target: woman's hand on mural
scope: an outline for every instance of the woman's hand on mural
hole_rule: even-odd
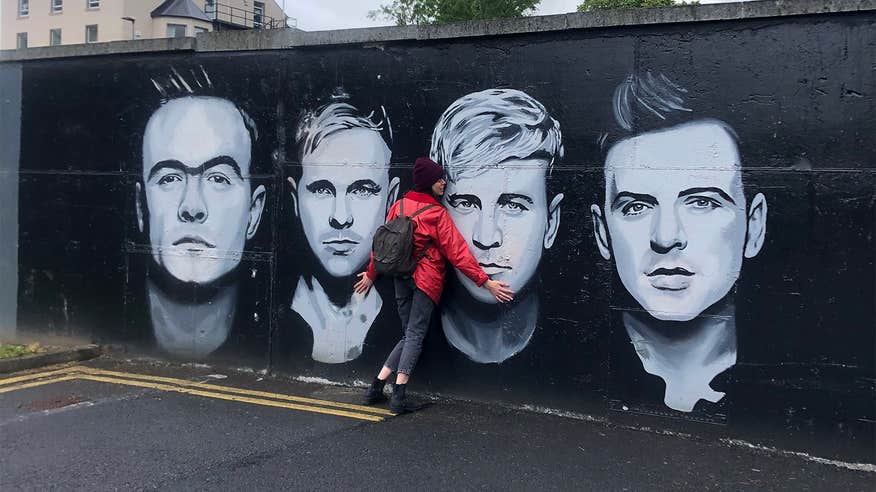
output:
[[[508,302],[513,300],[514,292],[509,287],[507,283],[494,280],[487,280],[483,286],[500,302]]]
[[[363,273],[358,274],[359,280],[354,286],[355,292],[360,294],[364,294],[368,292],[373,285],[373,281],[368,277],[366,272],[361,272]]]

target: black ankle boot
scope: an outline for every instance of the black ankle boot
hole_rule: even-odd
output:
[[[390,412],[397,414],[406,413],[410,410],[407,409],[406,392],[406,384],[394,384],[390,402]]]
[[[383,391],[386,383],[386,380],[381,380],[375,377],[371,385],[368,389],[364,397],[364,403],[368,405],[378,403],[387,400],[387,398]]]
[[[401,414],[413,412],[423,408],[427,405],[414,402],[409,400],[406,395],[406,384],[394,384],[392,395],[390,402],[390,411],[395,414]]]

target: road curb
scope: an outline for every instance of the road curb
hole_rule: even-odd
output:
[[[75,347],[65,350],[4,359],[0,359],[0,374],[5,373],[10,373],[50,365],[76,361],[88,360],[100,356],[102,351],[99,345],[85,345]]]

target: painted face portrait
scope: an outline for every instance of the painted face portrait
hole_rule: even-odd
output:
[[[450,215],[480,265],[491,279],[507,282],[513,291],[521,291],[532,280],[544,251],[552,246],[559,228],[562,193],[549,198],[546,188],[546,180],[552,167],[563,155],[562,139],[559,123],[551,117],[544,106],[526,93],[513,89],[490,89],[465,95],[453,102],[441,116],[433,132],[430,156],[445,168],[447,181],[443,200]],[[470,296],[481,303],[496,304],[497,300],[454,268],[455,275]]]
[[[261,218],[266,190],[261,184],[253,190],[249,179],[252,141],[241,113],[230,101],[212,97],[186,97],[168,101],[152,115],[146,127],[143,142],[143,165],[142,184],[137,184],[138,224],[141,231],[148,231],[154,262],[179,281],[203,284],[214,281],[231,271],[239,264],[245,241],[255,235]]]
[[[302,158],[302,176],[295,185],[297,209],[308,244],[324,269],[335,278],[353,275],[368,262],[374,232],[385,219],[389,194],[397,193],[398,179],[390,182],[388,171],[391,153],[378,131],[361,128],[353,128],[334,133],[323,138],[316,147]]]
[[[531,280],[541,259],[543,250],[552,247],[559,225],[559,205],[563,195],[555,196],[549,205],[545,185],[548,161],[536,159],[510,159],[498,167],[489,168],[475,175],[463,175],[447,183],[444,198],[448,212],[480,265],[491,279],[508,283],[513,291],[520,291]],[[481,302],[493,304],[498,302],[487,290],[478,287],[464,275],[454,268],[456,276],[471,296]]]
[[[726,125],[714,120],[701,120],[639,135],[619,142],[610,149],[605,162],[606,186],[604,208],[592,207],[599,251],[607,259],[613,257],[621,282],[637,302],[654,317],[661,320],[686,321],[694,318],[728,294],[739,276],[743,257],[753,257],[760,251],[765,233],[766,203],[764,196],[758,193],[748,206],[743,190],[740,157],[734,136]]]

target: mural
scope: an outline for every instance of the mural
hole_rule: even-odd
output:
[[[432,135],[431,158],[445,168],[448,180],[444,201],[452,219],[466,240],[480,265],[492,279],[506,282],[516,294],[515,301],[502,305],[484,289],[479,288],[456,268],[454,278],[464,286],[445,297],[441,312],[442,326],[448,342],[476,363],[500,363],[525,348],[535,330],[539,306],[538,293],[532,286],[543,251],[553,246],[560,223],[562,193],[549,197],[545,181],[554,165],[563,155],[562,137],[559,123],[550,116],[542,104],[523,92],[511,89],[493,89],[469,94],[455,101],[441,116]]]
[[[872,150],[875,144],[872,14],[809,15],[768,22],[685,23],[560,32],[216,53],[182,52],[113,55],[1,64],[0,81],[8,107],[21,107],[19,125],[3,114],[0,136],[21,144],[0,149],[19,162],[0,174],[3,204],[2,226],[18,230],[16,251],[18,286],[0,293],[16,296],[15,313],[0,311],[18,331],[86,338],[156,355],[350,383],[371,379],[400,333],[392,279],[381,277],[367,295],[354,295],[353,286],[368,260],[372,237],[392,204],[410,188],[410,164],[426,154],[446,169],[445,206],[483,269],[518,292],[514,303],[500,306],[456,272],[450,276],[417,365],[423,390],[475,399],[541,406],[621,419],[662,417],[737,426],[754,425],[872,442],[876,408],[873,403],[876,180]]]
[[[613,260],[623,285],[645,312],[624,311],[623,325],[644,370],[665,381],[665,406],[689,413],[701,399],[716,403],[725,395],[708,386],[713,378],[737,363],[735,308],[731,291],[739,275],[743,257],[752,258],[761,251],[766,233],[767,203],[763,194],[757,193],[747,202],[741,172],[742,166],[736,134],[726,123],[700,115],[684,105],[686,90],[662,74],[645,73],[628,77],[614,92],[614,114],[618,125],[625,133],[604,136],[603,143],[608,150],[604,165],[605,195],[603,206],[592,204],[591,211],[598,250],[606,260]]]
[[[301,118],[296,133],[301,173],[297,178],[289,177],[294,213],[299,218],[306,241],[319,267],[300,277],[295,287],[291,308],[309,326],[313,336],[312,359],[324,363],[341,363],[355,359],[361,354],[366,336],[384,304],[376,288],[363,295],[352,292],[355,275],[369,262],[373,234],[384,221],[389,207],[395,202],[399,189],[399,178],[389,176],[390,149],[382,134],[386,133],[391,143],[391,127],[385,112],[379,121],[373,112],[366,115],[347,102],[348,95],[341,90],[332,97],[335,101],[306,114]]]
[[[250,181],[251,150],[258,133],[250,118],[230,101],[215,97],[197,95],[192,85],[211,87],[212,83],[204,70],[189,83],[175,71],[169,80],[186,95],[168,99],[150,116],[143,135],[142,156],[142,180],[136,183],[138,229],[148,238],[152,251],[153,266],[147,279],[148,301],[155,341],[161,349],[178,356],[201,358],[214,351],[225,342],[232,328],[237,300],[237,287],[231,274],[239,265],[246,241],[254,236],[258,228],[264,207],[266,191],[262,185],[253,188]],[[153,79],[153,84],[166,97],[167,89]]]

